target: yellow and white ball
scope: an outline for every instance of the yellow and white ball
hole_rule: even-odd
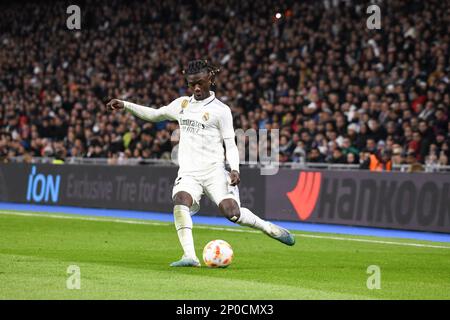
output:
[[[224,268],[231,264],[233,257],[233,252],[232,248],[229,243],[223,240],[213,240],[208,243],[204,248],[203,253],[203,259],[206,266],[211,267],[219,267]]]

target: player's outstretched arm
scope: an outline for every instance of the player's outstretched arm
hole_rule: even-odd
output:
[[[130,112],[134,115],[144,120],[152,122],[157,122],[172,118],[168,114],[167,107],[163,107],[159,109],[156,109],[140,105],[125,101],[117,99],[112,99],[107,105],[108,110],[122,110],[124,109]]]

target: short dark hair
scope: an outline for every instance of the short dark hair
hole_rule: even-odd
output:
[[[214,79],[216,74],[220,73],[220,68],[212,64],[207,60],[206,59],[203,59],[199,60],[195,60],[189,61],[187,68],[183,70],[183,74],[186,75],[190,75],[199,73],[203,72],[207,72],[211,75],[212,79],[212,83],[214,84]]]

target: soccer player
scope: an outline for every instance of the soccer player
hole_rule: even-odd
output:
[[[193,96],[183,96],[176,99],[169,104],[158,109],[146,107],[129,102],[116,99],[111,100],[107,105],[108,110],[125,109],[141,119],[154,122],[165,120],[179,121],[180,135],[178,154],[179,169],[177,178],[174,183],[172,197],[174,204],[174,220],[179,240],[184,252],[181,260],[171,263],[172,267],[199,267],[200,263],[195,252],[192,232],[193,224],[191,216],[199,210],[199,203],[203,193],[218,205],[221,213],[232,222],[260,230],[269,236],[287,245],[295,245],[295,238],[287,230],[260,218],[248,209],[241,207],[237,185],[240,181],[239,166],[239,155],[235,140],[231,110],[228,106],[220,101],[210,89],[214,83],[215,75],[219,70],[204,60],[196,60],[189,62],[187,69],[183,71],[187,81],[188,86],[193,92]],[[225,168],[225,154],[231,169],[229,173]],[[225,145],[226,155],[222,146]]]

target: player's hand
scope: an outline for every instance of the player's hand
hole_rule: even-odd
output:
[[[124,108],[124,104],[123,101],[116,99],[112,99],[111,101],[106,104],[108,110],[120,110]]]
[[[234,170],[233,169],[230,173],[230,175],[231,183],[230,181],[231,186],[235,186],[239,184],[240,182],[240,175],[238,171]]]

